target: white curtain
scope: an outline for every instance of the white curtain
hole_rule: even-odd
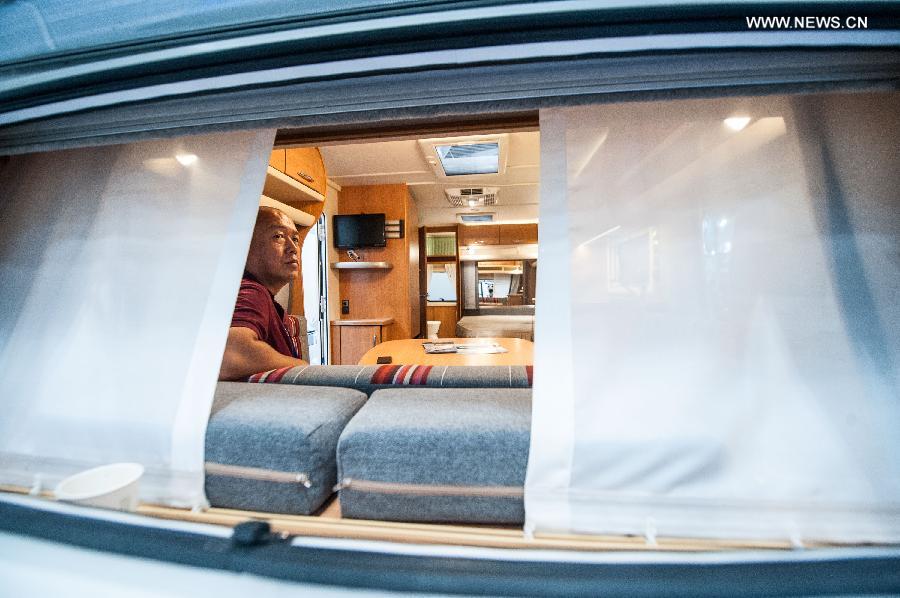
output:
[[[512,275],[500,273],[493,274],[494,286],[494,297],[499,299],[506,298],[509,294],[511,283],[511,279]]]
[[[273,140],[274,130],[201,136],[12,157],[0,172],[0,280],[0,483],[45,487],[80,469],[109,462],[137,461],[147,468],[140,490],[144,500],[187,506],[202,504],[204,435],[221,358]]]
[[[456,264],[449,264],[445,264],[445,271],[451,285],[455,290],[457,283],[457,275]]]
[[[872,93],[634,103],[545,110],[541,112],[542,182],[533,431],[525,497],[527,530],[684,536],[900,542],[900,224],[900,93]]]

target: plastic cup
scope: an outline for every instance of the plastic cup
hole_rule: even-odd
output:
[[[141,465],[136,463],[115,463],[86,470],[62,480],[57,486],[54,493],[58,500],[79,504],[124,511],[134,511],[138,506],[139,482],[145,468]]]
[[[427,329],[427,338],[430,340],[438,340],[439,329],[441,322],[439,321],[427,321],[426,325]]]

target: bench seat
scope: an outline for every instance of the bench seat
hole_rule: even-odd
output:
[[[365,393],[346,388],[305,386],[266,385],[219,382],[206,435],[206,493],[211,506],[291,514],[313,514],[331,495],[336,482],[336,447],[341,430],[367,400]]]
[[[523,491],[530,439],[531,390],[487,388],[457,389],[433,389],[377,390],[351,421],[340,436],[337,457],[342,517],[410,521],[522,524],[524,520]]]

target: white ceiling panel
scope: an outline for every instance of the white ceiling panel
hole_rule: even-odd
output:
[[[509,133],[509,154],[506,171],[503,175],[473,175],[439,179],[429,166],[417,139],[324,146],[321,150],[329,179],[341,186],[406,183],[418,208],[420,223],[430,225],[455,224],[457,212],[473,210],[450,206],[444,190],[448,188],[473,187],[499,187],[497,205],[481,209],[495,212],[498,222],[536,221],[538,216],[540,143],[538,131]]]

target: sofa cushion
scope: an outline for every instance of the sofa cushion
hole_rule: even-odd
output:
[[[366,400],[366,395],[353,389],[309,386],[297,388],[228,382],[219,382],[206,434],[206,493],[211,506],[294,514],[311,514],[332,494],[336,479],[335,451],[339,435],[346,424]]]
[[[370,394],[376,390],[390,388],[528,388],[532,386],[533,366],[437,366],[415,365],[313,365],[277,369],[253,375],[248,381],[257,383],[302,385],[335,386],[351,388]]]
[[[343,431],[338,446],[341,509],[343,517],[412,521],[503,523],[522,523],[524,519],[523,491],[530,439],[531,391],[527,389],[482,389],[454,389],[380,390],[374,393]]]

